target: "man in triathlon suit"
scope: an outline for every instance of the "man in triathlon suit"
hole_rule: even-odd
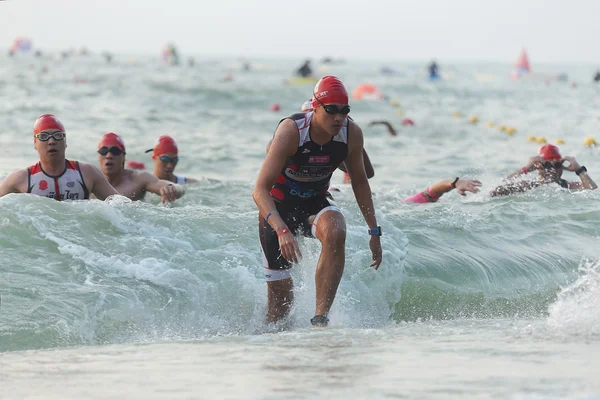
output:
[[[352,180],[352,185],[355,196],[369,229],[365,229],[365,234],[371,234],[370,247],[372,254],[372,266],[377,270],[383,260],[380,240],[381,230],[377,225],[371,193],[363,162],[363,135],[359,126],[347,117],[350,111],[347,92],[342,82],[334,76],[324,76],[316,85],[313,95],[313,111],[295,114],[280,121],[258,176],[254,190],[253,197],[259,209],[259,235],[266,269],[265,273],[268,287],[268,303],[267,322],[277,322],[288,315],[293,301],[293,285],[289,270],[292,263],[297,263],[302,256],[294,235],[314,236],[321,241],[322,249],[316,270],[316,311],[311,323],[315,326],[326,326],[328,322],[327,316],[333,303],[344,268],[345,256],[346,223],[341,210],[330,204],[327,197],[330,178],[337,167],[344,161]]]
[[[404,203],[421,203],[436,202],[442,195],[455,189],[461,196],[466,196],[466,192],[478,193],[481,182],[477,180],[460,179],[458,176],[454,179],[448,179],[437,182],[423,191],[422,191],[401,201]]]
[[[367,153],[363,147],[363,153],[364,165],[368,180],[374,177],[375,173],[374,169]],[[313,111],[312,101],[313,103],[314,99],[312,98],[301,105],[301,112],[308,112]],[[338,167],[344,173],[343,184],[350,184],[350,178],[346,170],[345,164],[341,163]],[[272,138],[267,145],[267,153],[272,141]],[[338,189],[331,189],[334,190],[340,190]]]
[[[514,172],[505,178],[511,182],[499,186],[490,192],[490,196],[500,196],[523,192],[545,185],[556,183],[561,187],[571,190],[593,190],[598,187],[587,173],[587,168],[579,164],[574,157],[567,156],[563,157],[560,152],[557,146],[551,144],[547,144],[541,147],[538,155],[530,158],[525,166]],[[582,182],[569,182],[562,178],[563,170],[575,172]],[[537,180],[528,180],[526,176],[529,173],[537,170],[538,174]]]
[[[145,153],[152,152],[152,157],[154,161],[154,166],[153,175],[159,179],[168,181],[179,184],[194,183],[199,181],[189,177],[175,175],[174,171],[179,160],[178,153],[178,148],[174,139],[167,135],[163,135],[158,138],[155,143],[153,148],[146,151]]]
[[[126,154],[124,141],[120,136],[114,133],[108,133],[103,136],[98,145],[98,160],[103,174],[119,193],[133,200],[142,200],[147,192],[151,192],[160,196],[163,203],[167,202],[171,202],[179,198],[184,194],[184,190],[182,186],[178,184],[174,184],[168,181],[160,180],[148,172],[140,172],[125,168],[125,156]]]
[[[39,162],[29,168],[11,173],[0,183],[0,197],[10,193],[30,193],[54,199],[60,201],[89,199],[90,193],[94,194],[97,198],[103,200],[110,196],[118,193],[110,184],[98,168],[92,165],[71,160],[67,160],[65,156],[66,146],[66,135],[64,126],[54,115],[44,114],[36,120],[33,130],[34,136],[33,140],[34,146],[39,155]]]

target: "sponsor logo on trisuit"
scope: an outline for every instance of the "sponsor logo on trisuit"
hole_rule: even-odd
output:
[[[308,162],[311,163],[328,163],[330,160],[330,156],[328,155],[324,155],[320,156],[310,156]]]

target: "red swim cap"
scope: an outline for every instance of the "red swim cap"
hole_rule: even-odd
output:
[[[161,135],[156,141],[153,149],[146,150],[146,153],[153,151],[152,158],[158,157],[164,154],[171,153],[178,154],[178,148],[176,143],[173,138],[167,135]]]
[[[132,169],[145,169],[145,165],[143,162],[133,161],[128,161],[127,164],[128,167]]]
[[[64,126],[54,115],[50,114],[45,114],[39,117],[38,117],[34,125],[33,131],[35,135],[43,131],[48,129],[59,130],[65,132]]]
[[[331,104],[337,104],[348,105],[348,94],[342,82],[336,76],[325,76],[318,81],[314,89],[312,102],[313,108],[316,108],[323,105],[321,103],[326,105]]]
[[[540,148],[539,153],[538,155],[543,159],[547,161],[549,161],[560,160],[562,157],[559,150],[557,146],[550,144],[546,144]]]
[[[120,135],[112,132],[108,133],[103,136],[98,144],[98,148],[105,147],[103,146],[109,147],[113,147],[113,146],[117,147],[121,149],[125,152],[125,145],[123,140]]]

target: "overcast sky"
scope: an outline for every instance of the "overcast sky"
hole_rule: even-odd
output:
[[[85,46],[94,51],[108,50],[118,53],[139,53],[158,54],[166,42],[173,41],[183,54],[209,55],[293,57],[319,57],[327,55],[336,57],[398,60],[504,61],[513,63],[522,47],[526,47],[533,62],[576,63],[600,63],[600,7],[600,0],[348,0],[37,0],[0,0],[0,46],[7,49],[17,36],[30,36],[39,49],[62,49]]]

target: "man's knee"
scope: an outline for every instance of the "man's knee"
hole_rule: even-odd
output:
[[[342,245],[345,243],[346,235],[346,229],[344,225],[338,224],[332,224],[325,228],[321,234],[321,242],[328,245]]]
[[[346,226],[344,216],[340,209],[334,206],[330,206],[323,209],[317,214],[312,223],[312,231],[313,235],[322,241],[337,243],[341,242],[344,243],[346,235]]]

